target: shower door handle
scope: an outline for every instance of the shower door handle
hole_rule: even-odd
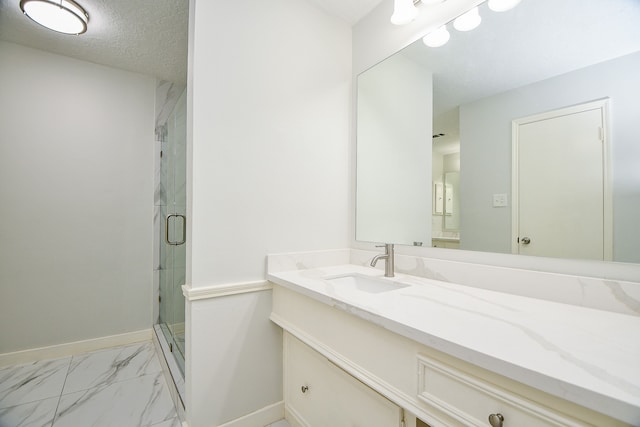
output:
[[[167,244],[175,246],[181,245],[186,242],[186,219],[185,215],[177,214],[171,214],[166,217],[165,222],[165,240]],[[182,240],[171,241],[169,237],[169,225],[171,217],[182,218]]]

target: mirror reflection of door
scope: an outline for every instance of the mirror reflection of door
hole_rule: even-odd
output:
[[[443,229],[446,231],[459,232],[460,225],[460,204],[459,189],[460,173],[458,170],[453,172],[446,172],[444,175],[444,183],[445,213]],[[459,160],[459,154],[457,156]]]
[[[551,257],[612,260],[611,221],[611,205],[607,172],[608,155],[606,132],[606,101],[597,101],[516,120],[513,124],[514,145],[513,180],[513,253]]]
[[[432,246],[450,249],[458,249],[460,244],[460,232],[459,228],[460,216],[459,180],[460,168],[460,145],[458,131],[450,134],[435,134],[432,143],[432,167],[434,187],[434,209],[432,220]],[[434,121],[434,126],[442,125]]]

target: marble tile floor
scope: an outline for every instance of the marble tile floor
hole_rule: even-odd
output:
[[[141,427],[145,426],[162,427],[181,427],[152,342],[145,342],[136,344],[106,349],[63,358],[39,361],[31,364],[0,368],[0,427]]]

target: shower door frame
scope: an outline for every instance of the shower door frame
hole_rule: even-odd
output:
[[[185,303],[181,288],[185,281],[186,261],[186,106],[185,98],[187,92],[184,91],[177,102],[175,107],[168,119],[166,136],[163,140],[160,155],[160,174],[162,198],[161,215],[163,222],[160,228],[160,238],[159,299],[159,326],[167,342],[169,350],[184,376],[185,352]]]

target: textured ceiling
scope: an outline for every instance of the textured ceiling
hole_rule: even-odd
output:
[[[457,138],[458,115],[457,106],[631,53],[640,51],[640,0],[585,1],[581,0],[526,0],[511,11],[500,13],[491,12],[484,4],[480,9],[482,24],[476,29],[468,33],[458,32],[450,28],[451,40],[441,48],[427,48],[420,40],[409,46],[400,54],[422,65],[433,73],[434,95],[434,133],[439,132]],[[448,138],[438,138],[441,143]]]
[[[19,6],[19,0],[0,0],[0,39],[11,42],[87,61],[154,76],[160,79],[186,85],[188,22],[188,0],[77,0],[89,15],[89,23],[87,32],[79,36],[61,34],[45,29],[22,15]]]
[[[401,54],[423,65],[434,74],[434,96],[441,113],[459,105],[621,56],[640,50],[640,0],[585,1],[581,0],[526,0],[509,12],[499,13],[491,12],[484,4],[480,9],[482,24],[471,32],[458,32],[449,28],[451,40],[441,48],[428,48],[419,40],[405,49]]]
[[[23,16],[19,8],[19,0],[0,0],[0,39],[30,47],[87,61],[153,76],[159,79],[185,85],[187,72],[188,8],[189,0],[77,0],[90,16],[87,33],[78,36],[59,34],[43,28]],[[372,10],[381,0],[307,0],[329,13],[353,24]]]

